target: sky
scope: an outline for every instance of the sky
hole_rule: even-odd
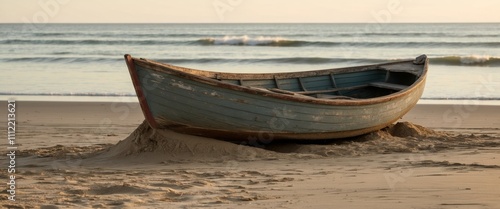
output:
[[[350,23],[391,23],[414,22],[500,22],[500,0],[351,0],[140,0],[0,0],[0,23],[264,23],[268,22],[277,23],[285,22]]]

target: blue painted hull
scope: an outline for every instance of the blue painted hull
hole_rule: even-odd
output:
[[[353,68],[293,73],[267,74],[231,74],[200,71],[132,58],[126,57],[136,90],[146,119],[153,128],[165,128],[184,133],[231,140],[266,140],[289,139],[312,140],[351,137],[381,129],[396,121],[411,109],[418,101],[424,90],[427,62],[416,66],[411,61]],[[376,83],[392,81],[397,81],[386,88],[374,87]],[[392,89],[404,85],[404,89]],[[410,80],[402,85],[401,80]],[[402,72],[406,69],[412,72]]]

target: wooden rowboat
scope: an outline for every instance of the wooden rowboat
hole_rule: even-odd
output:
[[[183,133],[229,140],[279,140],[288,139],[311,140],[341,138],[356,136],[379,130],[395,122],[416,105],[424,90],[429,59],[423,54],[415,59],[372,65],[333,69],[287,73],[248,74],[213,72],[185,68],[143,59],[134,58],[127,54],[125,58],[145,118],[152,128],[164,128]]]

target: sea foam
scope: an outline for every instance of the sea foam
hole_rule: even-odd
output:
[[[268,45],[280,45],[284,43],[290,42],[290,40],[285,39],[281,37],[261,36],[254,37],[250,37],[246,35],[242,35],[244,36],[234,36],[214,37],[204,38],[200,40],[201,42],[216,45],[247,45],[251,46]]]

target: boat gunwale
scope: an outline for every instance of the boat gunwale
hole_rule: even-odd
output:
[[[268,79],[277,78],[277,79],[327,75],[332,73],[334,74],[353,72],[359,72],[374,69],[382,69],[381,67],[385,65],[401,64],[411,62],[413,63],[414,59],[402,61],[382,63],[378,64],[360,66],[341,68],[336,68],[312,71],[306,71],[287,73],[267,73],[261,74],[213,72],[182,67],[141,58],[135,58],[126,53],[125,58],[129,63],[128,57],[131,57],[130,61],[139,65],[161,73],[167,73],[213,86],[262,96],[291,101],[307,103],[327,105],[350,106],[370,105],[390,101],[405,96],[413,91],[421,85],[423,85],[427,75],[429,59],[426,57],[425,62],[419,65],[424,65],[420,75],[416,81],[405,89],[385,96],[363,99],[347,100],[349,99],[325,99],[285,94],[270,91],[266,89],[247,86],[236,85],[218,80],[219,79],[238,79],[236,78],[220,78],[223,76],[232,76],[249,77],[253,79]],[[136,88],[136,92],[139,94],[139,89]],[[137,76],[131,73],[132,77]],[[138,81],[138,77],[134,78]]]

